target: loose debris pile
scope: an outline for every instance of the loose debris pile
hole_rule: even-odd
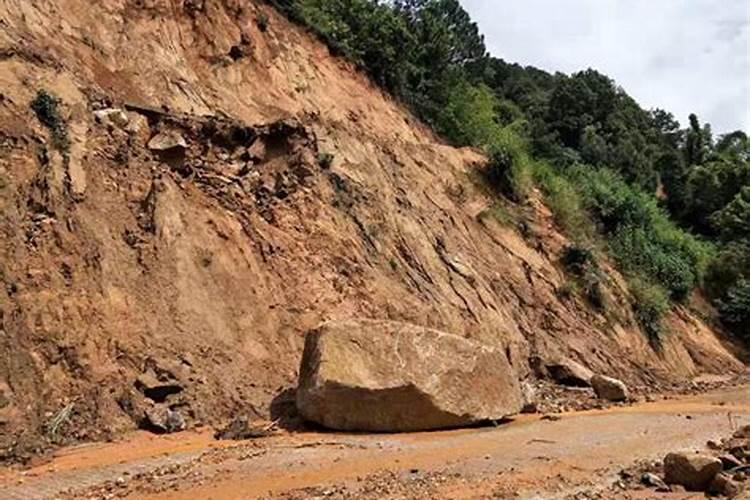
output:
[[[703,492],[711,496],[719,496],[729,498],[736,498],[744,492],[750,492],[750,424],[738,429],[731,437],[718,441],[707,442],[707,450],[688,452],[681,451],[668,453],[662,461],[640,463],[630,469],[620,472],[621,477],[612,488],[611,493],[633,490],[651,489],[657,492]]]

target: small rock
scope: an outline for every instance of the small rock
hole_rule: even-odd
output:
[[[547,371],[554,380],[559,383],[565,385],[581,387],[588,387],[593,376],[593,372],[582,365],[570,359],[564,359],[559,361],[546,364]]]
[[[723,465],[723,470],[730,470],[743,465],[743,463],[731,454],[726,454],[719,457]]]
[[[713,494],[726,496],[732,499],[740,493],[740,486],[729,477],[726,474],[720,473],[713,479],[708,488],[708,492]]]
[[[644,473],[641,477],[641,483],[647,486],[655,488],[659,491],[669,491],[670,489],[668,485],[661,478],[655,474],[651,473]]]
[[[166,430],[171,433],[175,432],[179,432],[185,430],[186,424],[184,418],[180,412],[176,410],[168,410],[165,425],[166,423]]]
[[[256,138],[252,145],[247,148],[247,153],[249,160],[255,163],[260,163],[264,161],[266,157],[266,146],[264,140],[260,138]]]
[[[750,439],[750,425],[746,425],[736,431],[733,435],[734,438],[743,439]]]
[[[719,472],[722,470],[722,462],[718,459],[714,457],[700,454],[680,453],[669,453],[664,460],[665,480],[667,484],[676,484],[685,486],[688,490],[695,491],[705,491]]]
[[[721,444],[716,441],[712,440],[709,440],[706,444],[707,447],[712,450],[720,450],[721,448]]]
[[[170,433],[182,431],[186,428],[186,423],[181,413],[177,410],[172,410],[163,405],[155,405],[145,410],[145,419],[146,427],[158,433]]]
[[[523,402],[523,406],[521,410],[521,413],[529,414],[538,412],[538,406],[537,401],[536,392],[533,386],[529,382],[525,381],[521,383],[521,387]]]
[[[611,401],[626,401],[629,397],[629,392],[626,385],[621,381],[617,379],[600,375],[596,375],[591,378],[590,382],[596,393],[599,398]]]
[[[160,132],[153,137],[152,137],[148,144],[150,150],[161,152],[180,150],[185,150],[187,147],[187,143],[181,134],[176,131],[171,130]]]
[[[129,120],[128,115],[122,109],[116,108],[108,108],[94,111],[94,116],[96,117],[97,121],[103,124],[111,124],[123,128],[127,127]]]
[[[266,425],[253,425],[248,417],[242,416],[236,418],[228,425],[214,434],[214,438],[220,440],[245,440],[253,438],[259,438],[268,436],[272,434],[271,430]]]

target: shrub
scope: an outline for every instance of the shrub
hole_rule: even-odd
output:
[[[606,309],[606,300],[602,286],[603,276],[593,253],[590,249],[577,245],[569,245],[564,248],[561,260],[567,271],[576,277],[578,288],[582,290],[584,296],[589,303],[598,310],[602,310]]]
[[[532,185],[531,172],[532,161],[527,152],[525,144],[513,130],[507,127],[498,130],[491,143],[486,147],[489,158],[485,171],[485,178],[493,189],[515,201],[522,201],[529,193]]]
[[[552,212],[556,223],[563,229],[570,238],[579,241],[588,241],[592,239],[593,233],[593,224],[583,204],[582,198],[572,181],[547,162],[534,162],[533,171],[533,179],[545,195],[546,204]]]
[[[269,23],[269,19],[268,15],[264,12],[260,12],[256,18],[256,23],[258,27],[261,32],[266,32],[268,28]]]
[[[594,264],[594,257],[592,252],[587,248],[574,245],[569,245],[564,248],[561,261],[568,271],[576,275],[581,276]]]
[[[69,147],[69,141],[67,129],[67,125],[61,115],[59,108],[61,100],[45,90],[39,90],[35,98],[31,104],[31,108],[35,113],[40,122],[48,128],[51,132],[54,146],[61,151],[66,151]]]
[[[629,279],[629,287],[633,302],[633,309],[635,313],[636,319],[647,335],[651,344],[657,348],[661,346],[662,329],[662,321],[664,316],[670,309],[670,303],[668,295],[662,287],[651,283],[641,278],[636,278]]]
[[[597,170],[580,166],[571,170],[571,174],[581,189],[586,207],[598,223],[603,234],[608,237],[610,249],[617,262],[624,271],[649,277],[666,289],[675,300],[684,300],[692,289],[701,283],[707,264],[711,258],[712,250],[710,246],[676,226],[657,204],[655,198],[626,183],[622,177],[606,169]]]
[[[324,169],[329,169],[332,165],[335,158],[333,154],[325,152],[318,153],[318,164]]]
[[[750,240],[740,240],[726,245],[721,251],[717,253],[714,259],[708,264],[704,280],[704,286],[709,296],[713,299],[720,299],[724,298],[727,291],[732,288],[743,279],[750,279]]]
[[[489,218],[494,219],[502,225],[507,226],[513,226],[517,221],[516,216],[509,211],[507,207],[498,202],[496,202],[490,207],[479,213],[477,217],[479,221]]]
[[[567,281],[556,290],[557,294],[560,298],[564,300],[568,300],[578,293],[579,289],[579,285],[574,281]]]
[[[722,321],[732,328],[739,332],[744,337],[750,339],[750,281],[742,279],[728,291],[726,299],[719,302],[719,309]]]

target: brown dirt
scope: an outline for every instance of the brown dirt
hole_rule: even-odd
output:
[[[471,179],[483,157],[475,151],[446,146],[348,64],[330,56],[324,46],[259,2],[232,0],[38,0],[0,1],[0,417],[0,460],[25,460],[54,444],[107,439],[142,425],[144,411],[155,403],[135,387],[137,377],[148,374],[168,381],[180,391],[160,399],[184,417],[189,427],[226,422],[238,414],[269,416],[295,381],[304,332],[324,320],[354,317],[393,319],[432,327],[504,347],[520,379],[530,375],[529,355],[574,357],[596,371],[624,378],[631,386],[657,387],[704,373],[731,373],[743,369],[736,347],[683,306],[672,313],[663,351],[655,352],[633,320],[620,280],[614,272],[609,292],[615,302],[605,315],[591,310],[581,298],[561,299],[558,292],[568,279],[556,261],[565,241],[537,196],[519,209],[529,229],[522,232],[484,216],[493,203]],[[58,151],[28,105],[43,87],[60,97],[72,145],[67,155]],[[184,157],[157,156],[145,146],[151,135],[166,128],[181,131],[189,145]],[[95,122],[93,110],[128,104],[132,132]],[[241,153],[259,135],[268,146],[264,161],[248,162]],[[235,61],[227,54],[245,35],[247,56]],[[255,21],[260,10],[269,14],[269,30],[261,33]],[[316,162],[319,152],[334,154],[331,167]]]
[[[212,441],[207,432],[176,435],[156,437],[139,433],[116,443],[96,445],[65,451],[48,464],[24,472],[14,471],[0,478],[11,498],[45,498],[42,493],[65,498],[126,498],[161,499],[202,498],[300,498],[612,498],[605,493],[620,480],[620,472],[638,461],[660,459],[669,451],[704,448],[706,441],[729,435],[735,428],[750,422],[750,385],[732,389],[623,408],[567,413],[559,421],[545,421],[536,416],[525,416],[495,428],[394,435],[367,435],[327,433],[282,434],[272,437],[237,443]]]

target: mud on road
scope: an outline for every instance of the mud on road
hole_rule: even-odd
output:
[[[390,435],[322,433],[285,434],[243,442],[216,442],[209,430],[164,436],[136,433],[116,443],[90,445],[61,451],[51,462],[24,471],[7,469],[0,473],[0,499],[74,498],[225,499],[268,498],[565,498],[610,489],[619,471],[642,459],[660,459],[669,451],[704,447],[706,441],[730,434],[734,427],[750,423],[750,386],[745,386],[711,393],[611,409],[567,413],[552,421],[537,415],[523,416],[498,427],[439,432]]]

